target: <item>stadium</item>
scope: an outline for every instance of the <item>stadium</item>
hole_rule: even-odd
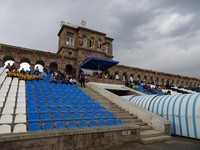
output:
[[[161,141],[170,140],[172,135],[176,135],[200,140],[199,118],[200,114],[199,105],[200,104],[199,91],[200,80],[196,78],[166,73],[123,65],[118,65],[118,61],[113,59],[113,38],[107,37],[105,33],[97,31],[81,26],[75,26],[68,23],[62,23],[61,28],[58,33],[59,40],[57,53],[52,53],[39,50],[21,47],[1,43],[0,48],[0,137],[0,147],[7,149],[101,149],[115,145],[121,145],[127,142],[133,142],[149,143]],[[86,85],[85,89],[79,82],[80,70],[84,70],[85,74]],[[68,77],[67,83],[60,79],[64,74]],[[59,79],[52,77],[55,72]],[[88,73],[88,69],[93,71],[93,73]],[[27,68],[21,65],[25,63]],[[72,78],[76,81],[70,82]]]

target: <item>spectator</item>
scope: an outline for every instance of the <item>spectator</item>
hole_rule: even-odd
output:
[[[79,76],[80,79],[81,87],[84,87],[85,89],[85,74],[82,69],[81,71],[80,69],[80,78]]]
[[[76,80],[72,77],[69,81],[70,84],[75,84],[76,86]]]

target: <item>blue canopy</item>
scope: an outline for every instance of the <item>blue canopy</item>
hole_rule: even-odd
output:
[[[95,57],[90,57],[86,59],[85,59],[81,66],[81,68],[96,70],[99,70],[104,71],[115,65],[119,63],[119,61],[115,61],[110,59]]]

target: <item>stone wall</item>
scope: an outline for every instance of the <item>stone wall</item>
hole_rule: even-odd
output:
[[[17,149],[24,150],[64,150],[79,149],[77,150],[84,149],[101,149],[106,147],[110,147],[116,145],[121,145],[126,142],[138,142],[139,138],[139,126],[138,126],[130,124],[128,125],[119,126],[111,127],[96,128],[84,129],[78,129],[62,130],[43,132],[30,133],[26,134],[10,135],[5,135],[0,137],[0,144],[1,150],[19,150]]]

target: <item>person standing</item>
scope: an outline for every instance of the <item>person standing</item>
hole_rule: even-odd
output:
[[[80,69],[80,79],[81,87],[84,87],[85,89],[85,74],[82,69],[81,71]]]

